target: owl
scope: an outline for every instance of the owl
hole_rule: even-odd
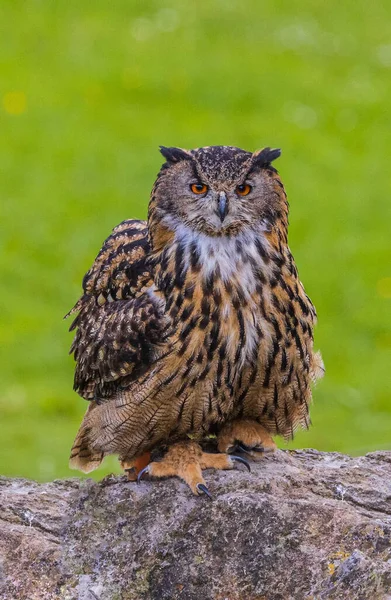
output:
[[[185,481],[195,495],[210,494],[201,471],[208,468],[231,469],[240,461],[249,467],[248,459],[255,459],[276,448],[272,435],[291,439],[298,427],[308,428],[312,383],[324,373],[321,355],[313,351],[313,329],[316,319],[315,309],[305,292],[288,245],[288,204],[283,184],[272,163],[281,153],[268,147],[254,153],[228,146],[214,146],[190,150],[161,147],[164,161],[151,193],[147,221],[125,220],[112,231],[83,281],[83,294],[70,313],[78,313],[70,329],[77,329],[71,350],[76,362],[74,389],[90,402],[71,451],[70,466],[88,472],[98,467],[107,454],[116,454],[129,478],[178,476]],[[214,440],[213,451],[205,451],[205,440]]]

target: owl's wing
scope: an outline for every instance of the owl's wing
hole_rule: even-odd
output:
[[[83,295],[69,314],[79,312],[70,329],[78,328],[71,349],[77,363],[75,373],[74,388],[83,398],[101,401],[111,396],[118,388],[126,387],[130,380],[146,370],[156,356],[167,335],[167,322],[163,312],[162,300],[147,292],[153,281],[146,259],[149,253],[148,230],[146,222],[142,221],[128,220],[116,227],[101,249],[92,267],[85,276],[83,282]]]

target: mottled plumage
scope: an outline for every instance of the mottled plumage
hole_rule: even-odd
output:
[[[268,148],[254,154],[232,147],[208,147],[190,151],[163,147],[162,152],[166,159],[152,191],[147,222],[127,220],[113,230],[83,282],[84,294],[73,310],[79,312],[72,326],[77,332],[72,348],[76,360],[75,389],[91,402],[72,450],[71,465],[86,471],[96,467],[105,454],[117,453],[125,466],[132,466],[137,458],[160,445],[182,442],[192,433],[199,439],[216,433],[220,452],[231,451],[240,441],[251,454],[245,431],[248,426],[249,438],[260,437],[250,446],[271,447],[270,435],[278,434],[290,439],[298,426],[309,426],[310,383],[323,373],[321,357],[313,352],[313,328],[317,314],[299,279],[294,260],[287,244],[288,206],[283,185],[271,163],[280,153]],[[193,482],[172,466],[164,471],[162,462],[147,467],[152,475],[180,474],[194,489],[203,479]],[[232,468],[232,464],[224,460],[215,468]],[[183,453],[183,443],[176,447]]]

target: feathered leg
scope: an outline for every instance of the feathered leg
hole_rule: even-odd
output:
[[[274,451],[277,447],[267,430],[257,422],[250,419],[241,419],[226,424],[220,432],[218,436],[218,451],[228,453],[237,452],[243,452],[249,455],[255,460],[260,457],[263,453]]]

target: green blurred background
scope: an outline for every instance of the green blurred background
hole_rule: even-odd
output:
[[[2,0],[0,7],[0,245],[0,300],[1,388],[0,473],[44,480],[73,474],[67,467],[69,450],[87,403],[72,391],[73,359],[67,355],[72,336],[62,318],[79,296],[81,280],[111,228],[127,217],[145,217],[149,193],[162,159],[157,150],[159,144],[192,147],[217,144],[237,145],[252,150],[268,145],[284,149],[278,164],[291,204],[290,244],[307,291],[319,310],[316,344],[322,351],[328,373],[315,389],[311,431],[298,434],[292,446],[358,453],[391,448],[391,330],[390,193],[391,3],[356,0],[322,2],[281,0],[200,0],[196,2],[133,0],[78,2],[71,0]],[[119,468],[113,457],[95,476]]]

